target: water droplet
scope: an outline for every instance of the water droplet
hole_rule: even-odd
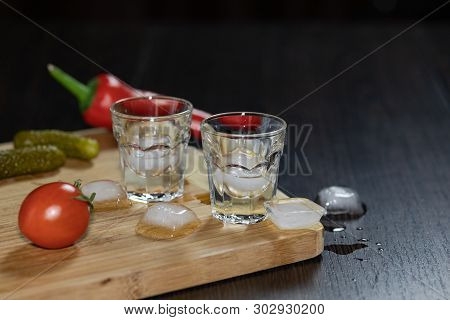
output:
[[[379,242],[376,243],[377,246],[381,246],[382,244]]]
[[[362,239],[358,239],[357,241],[362,242],[367,242],[370,240],[366,238],[360,238]]]
[[[382,248],[378,248],[378,250],[380,253],[384,251],[384,249]]]
[[[361,227],[358,227],[355,229],[359,231],[362,230],[364,229]]]
[[[350,279],[354,282],[356,282],[356,279],[354,278]]]
[[[366,262],[370,260],[369,259],[363,258],[353,258],[355,259],[362,262]]]

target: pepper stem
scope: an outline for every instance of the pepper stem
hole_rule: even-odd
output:
[[[47,68],[51,76],[56,80],[64,87],[69,91],[78,99],[80,106],[85,105],[87,99],[89,99],[92,95],[92,91],[90,87],[80,82],[71,76],[60,69],[51,64],[47,64]]]

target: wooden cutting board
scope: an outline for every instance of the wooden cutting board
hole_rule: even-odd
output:
[[[0,298],[15,299],[130,299],[143,298],[275,267],[311,258],[321,254],[323,247],[323,228],[320,223],[308,229],[292,231],[279,231],[269,220],[252,226],[225,225],[213,218],[210,213],[209,196],[206,176],[198,170],[187,176],[184,197],[177,200],[195,211],[202,223],[198,231],[184,238],[159,241],[151,240],[135,234],[135,226],[146,209],[145,205],[135,203],[131,209],[94,213],[87,235],[75,245],[61,250],[45,250],[30,244],[20,233],[17,226],[17,215],[22,201],[29,192],[40,185],[57,180],[71,182],[79,178],[86,182],[98,179],[108,179],[119,180],[118,153],[111,134],[105,131],[95,129],[80,133],[97,138],[101,142],[102,152],[93,162],[85,162],[71,159],[59,170],[43,174],[0,180]],[[204,165],[201,152],[193,147],[189,149],[189,162],[196,168]],[[2,144],[0,148],[9,148],[11,144]]]

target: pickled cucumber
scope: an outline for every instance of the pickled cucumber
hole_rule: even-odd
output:
[[[63,131],[55,130],[32,130],[28,131],[19,131],[14,137],[14,144],[15,148],[19,148],[38,145],[53,145],[59,148],[67,157],[85,160],[89,160],[96,157],[99,152],[99,145],[97,141],[93,139],[83,137]]]
[[[35,146],[33,147],[26,147],[18,149],[2,150],[0,152],[0,179],[12,177],[20,175],[37,173],[51,171],[60,167],[65,163],[65,154],[55,146]]]

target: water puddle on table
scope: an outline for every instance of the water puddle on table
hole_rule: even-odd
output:
[[[326,251],[330,251],[339,255],[347,255],[353,253],[354,251],[366,248],[367,246],[366,244],[356,243],[352,244],[338,244],[328,245],[324,247],[325,252]]]

